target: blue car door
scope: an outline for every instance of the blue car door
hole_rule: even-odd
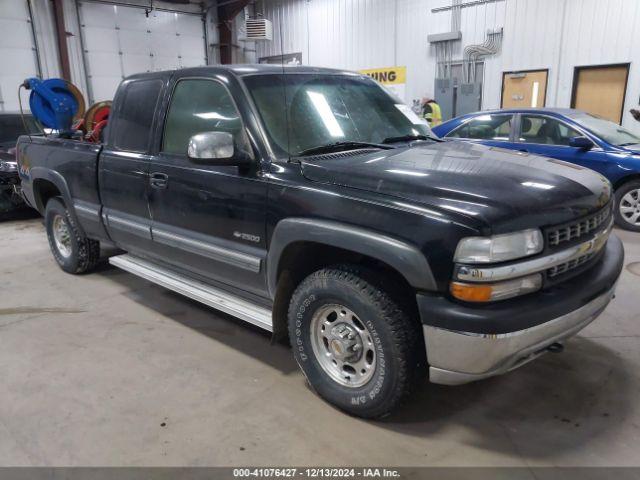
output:
[[[602,174],[606,174],[607,160],[607,153],[597,146],[591,149],[583,149],[570,146],[571,137],[585,136],[581,132],[562,120],[554,117],[537,114],[521,114],[516,138],[517,144],[515,149],[562,160],[595,170]]]

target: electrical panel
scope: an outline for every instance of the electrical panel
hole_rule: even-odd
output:
[[[482,82],[474,82],[476,83],[464,84],[459,85],[457,89],[455,115],[459,116],[475,112],[481,110],[482,92]]]
[[[455,91],[453,81],[451,78],[437,78],[435,81],[435,96],[434,100],[437,102],[441,109],[443,121],[449,120],[454,117],[455,105],[454,97]]]

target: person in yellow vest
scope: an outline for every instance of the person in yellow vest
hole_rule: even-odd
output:
[[[442,115],[440,107],[435,101],[429,97],[424,97],[422,100],[422,114],[424,119],[428,122],[430,127],[434,127],[442,123]]]

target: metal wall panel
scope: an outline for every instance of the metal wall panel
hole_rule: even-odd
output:
[[[204,25],[202,16],[153,10],[146,15],[144,9],[88,2],[78,2],[80,29],[84,50],[84,59],[88,81],[87,92],[90,102],[112,99],[118,85],[123,78],[136,73],[194,66],[206,64]]]
[[[0,5],[0,30],[2,34],[0,38],[0,111],[16,111],[20,108],[17,95],[18,87],[25,78],[38,75],[39,68],[28,4],[26,0],[1,0]],[[23,99],[23,107],[28,110],[28,104],[24,102],[26,99],[26,95]]]
[[[632,62],[623,125],[640,132],[640,123],[632,119],[627,110],[638,105],[640,94],[640,1],[634,0],[498,0],[462,9],[462,41],[453,51],[454,59],[462,57],[464,45],[483,43],[487,29],[504,28],[503,52],[485,60],[483,108],[499,108],[503,71],[549,69],[547,106],[570,106],[574,70],[576,66]],[[427,43],[427,35],[447,32],[450,28],[451,11],[432,13],[431,9],[450,5],[449,0],[264,0],[264,13],[274,24],[274,42],[257,42],[257,57],[302,51],[304,64],[352,69],[370,68],[397,65],[407,66],[407,100],[433,94],[435,73],[435,50]]]

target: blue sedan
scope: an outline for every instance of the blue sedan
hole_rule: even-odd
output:
[[[542,108],[477,112],[456,118],[433,128],[434,133],[445,139],[470,141],[559,159],[592,169],[602,174],[613,184],[616,194],[615,218],[617,226],[634,231],[640,231],[640,137],[615,123],[578,110]]]

